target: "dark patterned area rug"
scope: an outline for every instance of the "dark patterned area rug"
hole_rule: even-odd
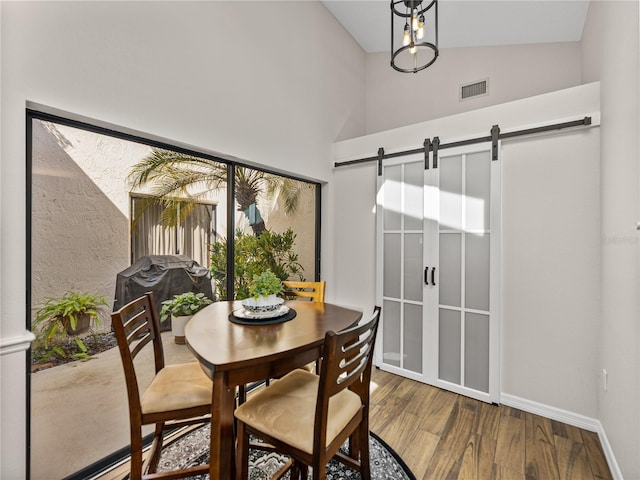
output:
[[[165,471],[208,463],[209,457],[210,426],[206,425],[191,432],[167,445],[163,450],[158,471]],[[372,480],[415,480],[415,477],[402,460],[387,444],[371,432],[370,437],[370,448]],[[276,453],[257,450],[250,450],[250,480],[267,480],[287,461],[288,457]],[[327,466],[327,480],[359,480],[361,474],[333,460]],[[207,475],[192,477],[196,479],[206,479]]]

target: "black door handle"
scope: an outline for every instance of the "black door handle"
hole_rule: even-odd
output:
[[[424,270],[424,281],[425,285],[430,285],[428,277],[429,277],[429,268],[431,268],[427,266]],[[436,267],[432,267],[431,272],[431,285],[434,286],[436,285],[435,278]]]

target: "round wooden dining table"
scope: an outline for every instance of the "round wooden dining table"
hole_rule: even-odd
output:
[[[329,331],[339,331],[356,324],[362,317],[361,311],[326,303],[287,300],[284,304],[295,312],[295,317],[282,323],[245,325],[232,322],[229,315],[243,306],[240,301],[224,301],[214,303],[194,315],[185,328],[186,343],[199,362],[205,372],[213,380],[212,399],[210,464],[210,480],[229,480],[235,477],[235,441],[233,425],[236,391],[238,386],[273,377],[277,377],[320,358],[325,334]]]

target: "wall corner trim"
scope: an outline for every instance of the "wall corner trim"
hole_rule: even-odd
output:
[[[35,336],[31,331],[26,331],[21,335],[0,339],[0,355],[15,353],[25,351],[30,347],[31,343],[35,338]]]
[[[499,400],[501,404],[534,414],[558,421],[580,428],[597,433],[611,473],[614,480],[624,480],[621,472],[603,426],[600,420],[551,406],[508,394],[502,393]]]

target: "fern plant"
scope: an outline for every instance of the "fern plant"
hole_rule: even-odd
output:
[[[79,318],[86,315],[98,326],[100,325],[99,312],[102,308],[108,306],[104,296],[87,292],[69,291],[61,297],[47,297],[44,302],[37,308],[33,322],[33,326],[38,330],[37,339],[44,344],[45,348],[49,348],[49,344],[56,337],[63,338],[68,335],[73,337],[80,352],[71,356],[81,359],[88,359],[87,349],[82,340],[76,333]],[[66,352],[59,345],[54,345],[44,359],[56,355],[66,358]]]

